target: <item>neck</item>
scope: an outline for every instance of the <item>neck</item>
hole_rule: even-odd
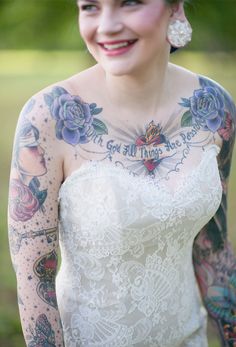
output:
[[[164,53],[156,59],[154,63],[147,67],[147,65],[141,72],[140,70],[136,73],[120,76],[115,76],[105,72],[105,80],[108,98],[112,105],[118,108],[124,116],[132,111],[132,114],[140,115],[155,114],[165,104],[165,100],[168,96],[169,83],[168,72],[168,62],[169,54]]]

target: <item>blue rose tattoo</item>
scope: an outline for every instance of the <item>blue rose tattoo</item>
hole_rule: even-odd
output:
[[[102,110],[102,108],[97,108],[96,103],[90,104],[83,102],[79,96],[75,96],[68,93],[64,88],[60,87],[54,87],[51,93],[45,94],[44,97],[46,103],[49,107],[52,118],[56,120],[56,124],[55,126],[56,132],[56,136],[59,140],[63,140],[67,143],[74,146],[81,144],[87,143],[89,140],[88,135],[88,131],[92,128],[97,134],[101,135],[107,133],[107,129],[105,124],[93,116],[99,114]]]
[[[51,113],[53,118],[57,121],[56,126],[56,134],[59,139],[64,139],[68,144],[74,145],[79,143],[83,143],[87,142],[86,133],[93,120],[90,110],[89,105],[81,103],[80,98],[75,96],[75,98],[68,94],[64,94],[59,97],[55,99],[51,107]]]
[[[182,117],[181,124],[183,126],[191,126],[196,123],[200,125],[203,130],[210,131],[214,133],[220,130],[225,124],[226,116],[225,97],[223,93],[218,86],[208,81],[207,82],[202,78],[200,78],[200,82],[201,88],[194,91],[193,96],[188,99],[182,98],[181,106],[188,108],[188,112],[187,110]]]

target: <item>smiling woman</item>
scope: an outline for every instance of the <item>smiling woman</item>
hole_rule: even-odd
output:
[[[79,26],[82,38],[96,62],[93,67],[48,87],[36,94],[27,102],[20,115],[16,132],[10,180],[9,205],[9,236],[12,258],[16,270],[21,321],[27,346],[74,347],[207,347],[206,322],[207,311],[217,324],[223,346],[236,346],[236,262],[227,238],[226,201],[230,167],[236,128],[236,109],[231,97],[220,85],[204,76],[200,76],[169,62],[170,48],[183,47],[190,41],[192,30],[186,17],[182,1],[144,0],[78,0]],[[57,274],[57,254],[60,246],[61,265]]]

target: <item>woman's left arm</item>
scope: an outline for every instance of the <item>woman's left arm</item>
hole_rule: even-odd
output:
[[[232,156],[235,139],[236,125],[236,112],[235,106],[231,98],[223,91],[225,102],[225,112],[224,123],[218,132],[222,139],[222,147],[218,157],[219,170],[223,189],[222,201],[215,215],[200,232],[195,239],[193,249],[193,262],[196,276],[205,306],[209,314],[217,324],[222,340],[222,346],[232,347],[236,347],[236,257],[234,256],[232,248],[227,238],[227,199],[228,183]]]

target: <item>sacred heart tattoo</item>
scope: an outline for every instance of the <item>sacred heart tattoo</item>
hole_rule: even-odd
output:
[[[34,265],[34,272],[39,279],[40,281],[37,287],[37,292],[40,298],[45,302],[55,308],[57,308],[56,294],[55,289],[55,281],[54,281],[56,273],[58,258],[57,260],[57,255],[55,251],[53,251],[39,258]]]
[[[145,166],[149,173],[152,173],[159,164],[161,160],[158,155],[155,157],[155,153],[157,149],[157,155],[159,152],[158,148],[160,144],[164,144],[168,141],[167,140],[164,134],[161,133],[162,130],[159,124],[155,125],[154,121],[151,121],[146,130],[145,134],[143,134],[137,138],[135,143],[137,148],[138,149],[145,148],[145,146],[149,146],[152,145],[153,155],[149,156],[155,158],[149,159],[144,159],[143,161],[143,165]]]

